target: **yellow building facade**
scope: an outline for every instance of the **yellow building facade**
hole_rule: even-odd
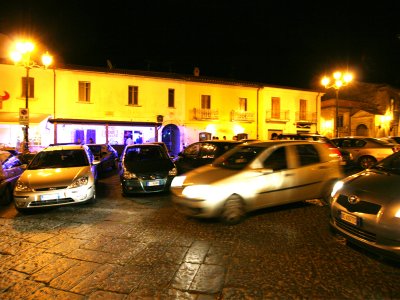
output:
[[[23,134],[24,122],[21,118],[21,109],[28,107],[29,115],[29,135],[30,147],[33,152],[52,143],[89,142],[89,138],[98,143],[106,143],[123,145],[129,137],[135,142],[164,141],[173,154],[177,154],[187,145],[202,139],[227,138],[269,139],[273,133],[315,132],[319,130],[320,102],[322,94],[315,91],[232,80],[209,78],[203,76],[83,67],[79,66],[47,69],[32,68],[29,73],[28,101],[26,101],[26,71],[24,67],[0,63],[0,144],[17,147],[24,138]]]

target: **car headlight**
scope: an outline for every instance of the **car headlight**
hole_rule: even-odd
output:
[[[133,179],[137,178],[136,174],[130,172],[126,170],[124,170],[123,174],[123,178],[126,179]]]
[[[30,188],[27,184],[22,181],[18,180],[15,187],[15,191],[20,192],[29,192],[33,191],[32,188]]]
[[[171,187],[182,187],[184,182],[186,178],[186,176],[175,176],[172,181],[171,183]]]
[[[89,180],[88,176],[84,176],[82,177],[81,177],[75,180],[74,181],[69,187],[70,188],[74,188],[86,185],[88,184]]]
[[[188,198],[193,198],[202,199],[208,196],[208,197],[213,195],[213,189],[211,186],[207,185],[191,185],[193,186],[188,186],[183,189],[182,194],[184,196]]]
[[[338,181],[338,183],[337,181],[333,187],[331,194],[331,197],[334,197],[338,191],[342,188],[344,184],[343,181]]]
[[[177,170],[175,167],[173,168],[170,170],[169,169],[168,175],[171,176],[176,176],[177,174]]]

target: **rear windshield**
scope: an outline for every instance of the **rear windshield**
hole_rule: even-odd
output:
[[[124,159],[126,161],[140,161],[153,160],[170,159],[160,146],[155,146],[153,147],[128,147],[125,154]]]

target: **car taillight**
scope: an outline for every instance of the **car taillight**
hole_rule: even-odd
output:
[[[341,160],[343,160],[342,154],[341,153],[339,149],[338,148],[330,147],[327,143],[326,145],[330,151],[330,157],[337,157]]]

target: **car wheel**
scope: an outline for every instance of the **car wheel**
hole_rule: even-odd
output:
[[[6,205],[12,202],[13,197],[12,192],[12,188],[10,186],[6,186],[5,190],[4,191],[3,195],[0,196],[0,204],[2,205]]]
[[[367,169],[373,166],[377,161],[374,157],[368,156],[364,156],[359,159],[359,163],[362,169]]]
[[[232,195],[225,202],[223,210],[221,214],[221,218],[224,223],[231,225],[237,224],[237,223],[241,222],[244,217],[246,212],[245,211],[244,203],[241,197],[237,195]]]

